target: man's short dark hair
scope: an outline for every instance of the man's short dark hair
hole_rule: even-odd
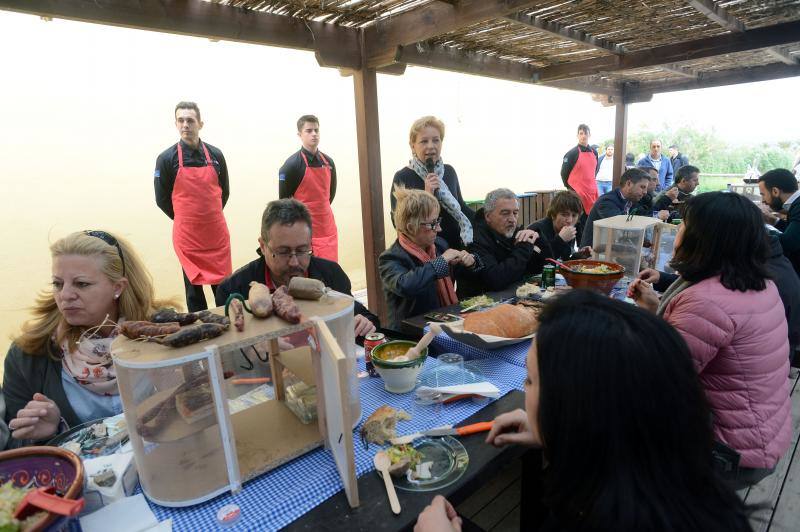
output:
[[[767,189],[777,188],[783,192],[788,193],[795,193],[798,189],[798,184],[796,176],[789,170],[781,168],[777,168],[769,171],[759,177],[759,181],[764,183]]]
[[[577,131],[579,132],[584,131],[588,134],[590,134],[590,129],[588,125],[584,124],[579,124]]]
[[[301,132],[305,123],[313,123],[319,126],[319,122],[318,118],[314,115],[307,114],[309,115],[304,115],[300,117],[297,121],[297,132]]]
[[[674,150],[679,151],[679,149],[677,145],[675,144],[673,144],[669,146],[669,149],[676,149]]]
[[[181,101],[175,106],[174,115],[178,112],[176,111],[180,109],[194,110],[196,114],[198,122],[201,120],[201,114],[198,106],[195,102],[187,101]]]
[[[643,180],[650,180],[650,176],[647,172],[640,168],[630,168],[623,173],[620,179],[620,184],[624,186],[625,183],[629,181],[635,184]]]
[[[268,234],[271,227],[276,224],[287,225],[292,225],[297,222],[304,222],[309,228],[311,232],[312,223],[310,214],[306,206],[301,202],[292,198],[286,198],[272,201],[268,204],[262,215],[261,232],[262,239],[267,243],[269,242]]]
[[[699,169],[692,165],[684,165],[679,168],[675,175],[674,183],[677,184],[684,180],[690,179],[692,174],[697,173],[699,174]]]

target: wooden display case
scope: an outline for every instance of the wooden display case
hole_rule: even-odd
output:
[[[351,506],[358,506],[352,430],[361,415],[354,351],[353,299],[345,295],[330,292],[319,301],[297,301],[303,316],[301,323],[292,325],[275,316],[264,320],[245,315],[245,331],[239,332],[233,327],[221,336],[182,348],[170,348],[156,343],[135,341],[120,337],[111,346],[127,423],[143,490],[152,501],[165,506],[186,506],[202,502],[227,491],[239,491],[243,483],[323,444],[332,452]],[[275,398],[230,414],[220,354],[263,343],[268,346]],[[317,389],[317,424],[305,424],[286,406],[283,378],[285,370]],[[304,332],[308,333],[309,345],[284,350],[279,338]],[[223,308],[213,309],[221,315]]]

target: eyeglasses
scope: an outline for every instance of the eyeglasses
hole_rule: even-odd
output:
[[[420,222],[419,226],[423,227],[427,227],[432,230],[436,230],[434,229],[441,226],[441,222],[442,218],[437,218],[435,221],[431,222]]]
[[[314,250],[303,247],[293,250],[283,249],[275,250],[268,245],[266,246],[272,253],[273,258],[280,258],[284,260],[289,260],[293,257],[297,258],[298,261],[309,258],[312,254]]]
[[[101,239],[103,241],[109,245],[116,247],[119,256],[122,263],[122,276],[125,277],[126,271],[125,261],[121,247],[115,237],[104,231],[96,230],[87,230],[83,232],[85,235]]]

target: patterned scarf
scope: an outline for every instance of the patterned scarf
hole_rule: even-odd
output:
[[[70,351],[66,340],[62,345],[63,363],[63,368],[78,384],[99,395],[119,395],[115,371],[111,354],[111,344],[119,333],[116,327],[109,337],[102,337],[91,335],[80,339],[74,350]]]
[[[436,258],[436,252],[435,245],[431,244],[425,251],[410,239],[401,233],[398,239],[402,248],[412,256],[419,260],[424,264],[433,260]],[[436,279],[436,287],[440,306],[455,305],[458,301],[451,278],[448,276]]]
[[[447,186],[443,178],[444,172],[444,167],[441,157],[434,165],[434,173],[439,177],[440,183],[440,187],[435,191],[434,195],[447,212],[458,222],[460,235],[462,241],[465,246],[473,242],[473,230],[472,225],[467,217],[462,211],[460,205]],[[424,163],[414,156],[409,162],[408,167],[414,171],[424,182],[426,177],[429,173]]]

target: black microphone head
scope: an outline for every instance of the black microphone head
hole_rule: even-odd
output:
[[[425,161],[425,165],[428,172],[431,173],[434,171],[434,163],[433,159],[429,157]]]

